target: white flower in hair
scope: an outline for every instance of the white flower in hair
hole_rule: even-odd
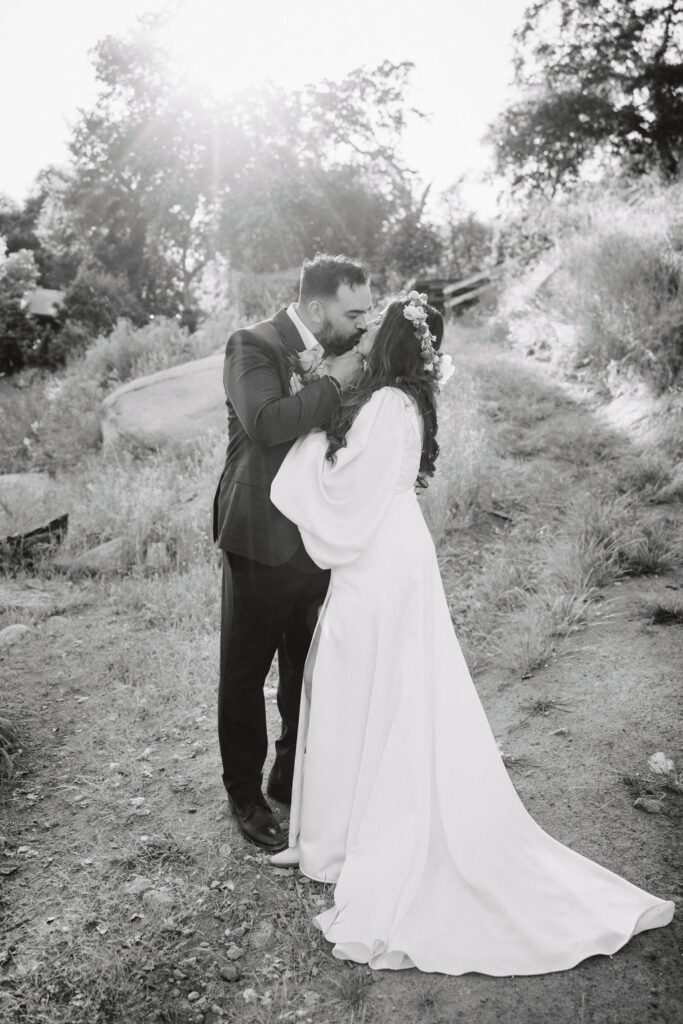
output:
[[[452,358],[448,353],[439,356],[439,383],[442,388],[452,377],[455,371]]]
[[[426,372],[434,375],[438,390],[449,381],[455,371],[450,355],[442,355],[434,349],[436,338],[430,331],[428,319],[428,295],[413,290],[407,294],[403,293],[399,298],[405,304],[403,308],[403,317],[413,325],[416,337],[420,343],[423,366]]]
[[[426,309],[410,304],[404,307],[403,314],[404,318],[410,321],[418,323],[426,321]]]

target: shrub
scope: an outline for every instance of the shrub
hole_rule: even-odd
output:
[[[173,318],[158,318],[143,327],[135,327],[129,320],[120,320],[109,336],[100,336],[88,350],[78,370],[79,375],[92,381],[104,388],[115,387],[130,380],[208,355],[223,347],[231,330],[236,326],[237,320],[234,311],[228,311],[220,317],[208,320],[192,335]]]
[[[621,367],[633,368],[659,392],[671,387],[676,381],[683,366],[683,258],[657,236],[647,237],[624,232],[616,232],[608,235],[596,235],[574,243],[556,286],[555,296],[557,305],[564,316],[575,319],[579,329],[577,355],[578,359],[592,359],[599,369],[607,370],[614,361]]]
[[[126,317],[139,324],[144,323],[146,318],[140,303],[133,294],[125,277],[111,274],[93,267],[87,267],[80,270],[75,280],[68,289],[65,296],[64,315],[67,322],[77,323],[83,327],[94,337],[101,333],[110,333],[119,318]]]
[[[36,365],[52,370],[60,368],[68,361],[81,356],[86,350],[92,338],[91,332],[84,326],[76,322],[69,321],[58,330],[51,330],[41,340],[40,350],[35,361]]]
[[[3,300],[0,296],[0,373],[11,374],[21,369],[31,361],[31,357],[39,338],[39,331],[35,322],[26,316],[18,299],[9,299]]]

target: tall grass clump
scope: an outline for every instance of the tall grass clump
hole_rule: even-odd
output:
[[[604,235],[598,232],[573,242],[555,291],[557,307],[564,316],[572,318],[578,329],[576,355],[579,361],[592,360],[598,370],[604,373],[613,364],[646,380],[657,394],[673,386],[679,379],[683,365],[683,256],[666,237],[622,230]]]
[[[492,483],[492,455],[478,388],[471,368],[457,354],[450,343],[452,336],[447,341],[446,349],[454,354],[456,371],[452,379],[444,388],[439,398],[438,413],[439,420],[438,437],[441,447],[435,475],[422,499],[423,510],[436,544],[442,540],[447,525],[454,518],[461,523],[467,521],[475,507],[487,502]]]
[[[65,546],[67,550],[78,551],[115,538],[124,538],[127,564],[142,566],[149,543],[164,543],[175,567],[182,571],[197,562],[206,563],[213,555],[211,532],[211,502],[224,447],[224,438],[217,431],[215,436],[208,435],[191,447],[170,445],[142,460],[122,447],[108,450],[104,457],[94,457],[62,476],[60,483],[62,495],[72,510],[69,533]]]
[[[13,757],[18,747],[18,734],[12,722],[6,717],[0,715],[0,781],[11,777],[13,772],[14,764]]]
[[[237,323],[236,314],[230,310],[219,317],[205,322],[193,335],[171,318],[161,318],[137,329],[129,320],[119,320],[111,335],[99,337],[88,350],[78,368],[79,376],[94,382],[104,388],[110,388],[134,379],[211,354],[222,348]]]

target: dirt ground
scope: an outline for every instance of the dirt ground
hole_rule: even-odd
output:
[[[546,666],[525,680],[492,665],[477,678],[477,687],[523,803],[553,837],[663,898],[676,900],[678,911],[671,926],[639,935],[612,958],[596,957],[560,974],[524,978],[448,977],[410,972],[380,972],[337,962],[309,921],[331,899],[325,888],[292,872],[269,869],[266,857],[244,843],[230,817],[220,781],[214,715],[217,633],[208,629],[194,664],[197,687],[179,693],[172,662],[165,663],[166,625],[136,610],[122,610],[116,584],[95,580],[38,579],[0,583],[0,602],[13,621],[31,622],[31,635],[0,655],[7,715],[19,724],[22,747],[13,779],[0,785],[0,1017],[3,1022],[197,1022],[231,1021],[333,1024],[671,1024],[683,1018],[681,798],[668,794],[661,813],[649,814],[632,807],[648,776],[647,757],[662,750],[683,769],[680,723],[683,646],[680,624],[653,625],[648,609],[656,602],[683,595],[683,571],[616,582],[602,591],[585,628]],[[273,685],[267,689],[271,735],[277,730]]]

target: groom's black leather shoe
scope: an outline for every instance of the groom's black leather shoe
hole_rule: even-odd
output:
[[[287,847],[287,840],[270,808],[260,792],[257,796],[244,799],[239,799],[228,794],[228,801],[241,833],[251,842],[269,852],[277,852]]]

